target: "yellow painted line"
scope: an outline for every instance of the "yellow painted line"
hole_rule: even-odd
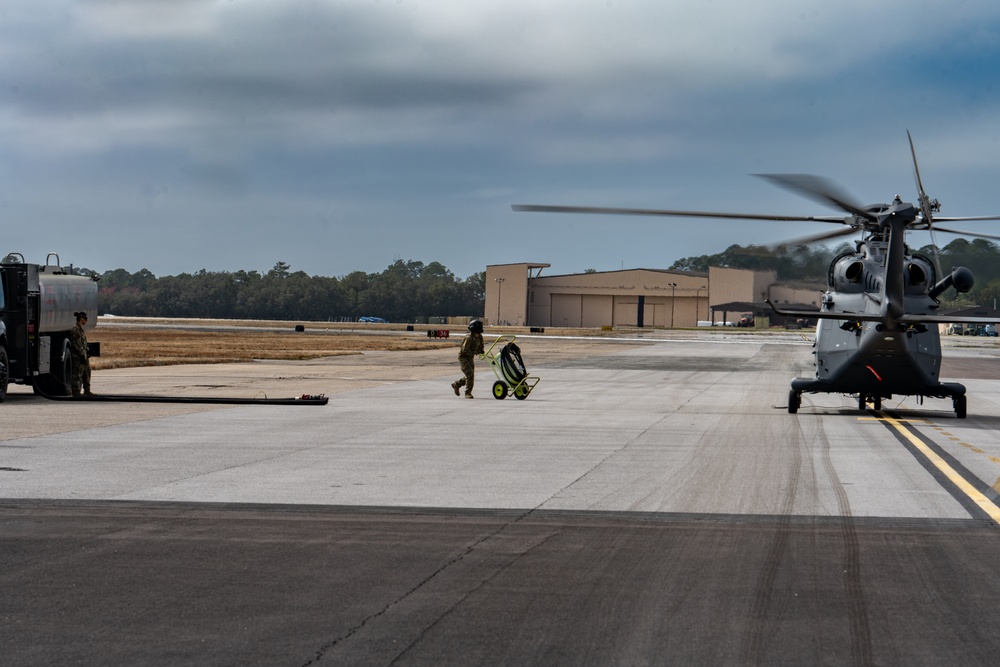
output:
[[[908,440],[936,467],[995,522],[1000,524],[1000,508],[992,502],[967,481],[922,441],[902,426],[902,421],[884,415],[883,420],[892,426]],[[996,483],[1000,485],[1000,480]]]
[[[1000,494],[1000,479],[999,477],[992,487],[993,490]]]
[[[909,423],[928,424],[929,422],[925,419],[917,418],[912,419],[899,419],[897,423]],[[881,417],[857,417],[858,421],[868,421],[881,422],[885,420]]]

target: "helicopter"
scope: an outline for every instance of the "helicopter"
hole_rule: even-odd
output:
[[[695,211],[572,206],[512,205],[516,212],[573,213],[816,222],[839,224],[841,228],[777,245],[798,246],[860,233],[853,249],[835,256],[828,270],[828,290],[823,295],[819,311],[786,310],[767,300],[768,305],[780,316],[818,320],[814,349],[814,377],[792,379],[788,399],[788,413],[795,414],[801,406],[802,393],[837,393],[857,396],[859,410],[865,410],[869,401],[877,412],[883,400],[896,395],[950,399],[957,419],[967,417],[966,386],[955,382],[942,382],[939,377],[942,355],[938,323],[987,324],[995,322],[989,318],[948,316],[939,312],[939,296],[951,288],[960,293],[971,291],[975,279],[969,268],[955,267],[943,276],[933,231],[993,239],[1000,237],[940,227],[941,222],[1000,220],[1000,216],[939,217],[940,202],[927,196],[922,183],[912,136],[907,130],[917,190],[917,204],[905,202],[898,195],[889,203],[861,205],[831,180],[807,174],[757,174],[761,178],[813,200],[841,210],[846,216],[791,216]],[[929,231],[934,255],[929,257],[911,251],[904,240],[907,231]]]

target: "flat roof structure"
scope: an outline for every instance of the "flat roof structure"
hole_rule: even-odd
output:
[[[761,304],[769,298],[778,303],[794,303],[818,309],[822,287],[786,287],[777,283],[775,272],[716,267],[704,272],[640,268],[543,276],[542,271],[550,264],[527,262],[486,266],[485,318],[488,323],[513,326],[586,328],[611,327],[693,327],[706,322],[725,322],[724,315],[714,304],[748,303]],[[743,311],[757,313],[758,308],[748,308]]]

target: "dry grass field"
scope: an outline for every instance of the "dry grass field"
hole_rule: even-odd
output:
[[[415,325],[415,331],[406,331],[406,325],[377,324],[176,319],[115,317],[102,319],[88,335],[90,342],[100,342],[102,356],[90,360],[94,370],[162,365],[227,363],[259,360],[302,360],[375,351],[416,351],[447,348],[457,349],[466,331],[465,324],[437,325]],[[690,330],[567,329],[549,328],[546,335],[596,338],[634,336],[639,343],[644,335],[656,338],[691,337]],[[698,335],[760,335],[760,330],[716,327],[698,330]],[[528,332],[526,327],[489,327],[486,344],[499,334],[515,334],[519,336]],[[428,329],[450,329],[450,338],[428,338]],[[548,344],[555,354],[565,343]],[[536,349],[543,343],[536,338],[531,345]],[[306,330],[300,333],[293,331],[298,324]],[[766,333],[778,334],[784,331],[774,330]]]
[[[103,327],[99,326],[87,336],[89,341],[101,343],[101,356],[90,359],[93,370],[101,369],[200,363],[205,364],[250,361],[256,359],[299,360],[342,355],[358,354],[364,351],[383,350],[424,350],[437,347],[458,347],[461,338],[440,339],[428,338],[425,332],[416,332],[408,335],[398,334],[375,335],[362,333],[339,333],[326,331],[314,333],[288,333],[226,330],[214,331],[135,327]]]

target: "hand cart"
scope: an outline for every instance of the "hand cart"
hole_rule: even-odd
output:
[[[540,378],[528,375],[522,360],[519,347],[514,344],[515,335],[500,335],[491,345],[482,356],[487,360],[498,379],[493,385],[493,396],[497,399],[502,401],[511,392],[519,401],[525,399],[538,383]]]

